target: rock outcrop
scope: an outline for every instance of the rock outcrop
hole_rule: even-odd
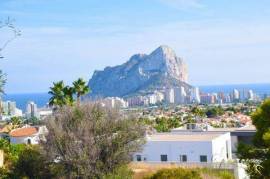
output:
[[[186,88],[191,88],[191,86],[187,84],[188,79],[188,75],[187,66],[184,61],[180,58],[176,56],[175,52],[170,47],[166,46],[161,46],[158,48],[149,55],[143,54],[137,54],[131,57],[129,61],[121,65],[113,67],[107,67],[102,71],[95,71],[92,77],[89,82],[89,85],[92,91],[91,96],[96,97],[103,97],[114,96],[123,97],[137,94],[138,93],[148,93],[152,91],[167,88],[184,86]]]

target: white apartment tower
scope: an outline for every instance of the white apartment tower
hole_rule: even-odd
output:
[[[166,103],[170,104],[174,104],[175,100],[174,102],[174,95],[175,97],[174,93],[174,89],[170,88],[168,89],[166,89],[165,94],[165,99]]]
[[[239,100],[240,98],[240,94],[239,90],[235,89],[233,91],[233,100]]]
[[[248,100],[252,100],[250,101],[254,100],[254,94],[252,90],[249,90],[248,93]]]
[[[5,101],[7,102],[3,102],[2,105],[2,110],[4,115],[14,116],[16,113],[16,102],[10,101]]]
[[[181,88],[174,88],[174,102],[177,104],[183,104],[187,101],[185,100],[187,95],[185,91],[184,87],[179,87]]]
[[[37,104],[33,103],[35,102],[29,101],[31,102],[28,102],[26,109],[26,116],[27,118],[31,118],[35,117],[38,118],[40,117],[38,111]]]
[[[194,87],[196,88],[192,88],[191,93],[191,102],[193,103],[197,103],[198,105],[201,101],[200,96],[200,92],[198,87]]]

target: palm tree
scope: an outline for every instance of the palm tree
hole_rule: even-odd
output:
[[[22,124],[22,119],[19,117],[12,117],[11,120],[12,125],[17,126],[21,124]]]
[[[58,81],[60,82],[55,82],[53,83],[53,87],[50,87],[50,89],[49,93],[51,96],[50,100],[49,101],[49,105],[52,106],[62,106],[66,104],[66,95],[64,91],[65,86],[63,81]]]
[[[65,94],[64,103],[66,105],[70,105],[71,107],[74,103],[74,101],[73,94],[75,93],[75,89],[74,88],[69,86],[65,86],[63,90],[64,94]]]
[[[74,91],[76,94],[77,100],[77,104],[79,105],[81,100],[81,96],[88,94],[90,92],[90,88],[87,86],[85,81],[81,78],[77,79],[79,80],[73,82],[74,90]]]

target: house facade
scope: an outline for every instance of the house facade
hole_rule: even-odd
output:
[[[22,127],[24,128],[20,128],[12,130],[9,134],[10,139],[10,143],[15,144],[38,144],[39,142],[38,132],[38,128],[34,127]]]
[[[202,163],[206,163],[225,162],[232,159],[231,142],[230,133],[212,132],[178,132],[174,133],[163,133],[155,134],[147,136],[147,141],[144,146],[142,151],[134,154],[133,160],[138,162],[142,161],[147,162],[171,162]]]

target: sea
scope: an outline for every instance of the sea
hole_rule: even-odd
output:
[[[260,96],[262,96],[266,95],[270,96],[270,83],[265,83],[267,84],[245,84],[225,85],[215,85],[203,86],[199,86],[201,92],[210,93],[222,92],[226,94],[231,93],[234,89],[238,89],[239,91],[250,90],[251,90]],[[7,94],[3,96],[4,101],[5,100],[14,101],[16,102],[17,109],[18,108],[24,111],[26,110],[26,104],[30,101],[34,101],[37,105],[39,108],[47,106],[50,96],[48,93],[26,93],[24,94]]]

